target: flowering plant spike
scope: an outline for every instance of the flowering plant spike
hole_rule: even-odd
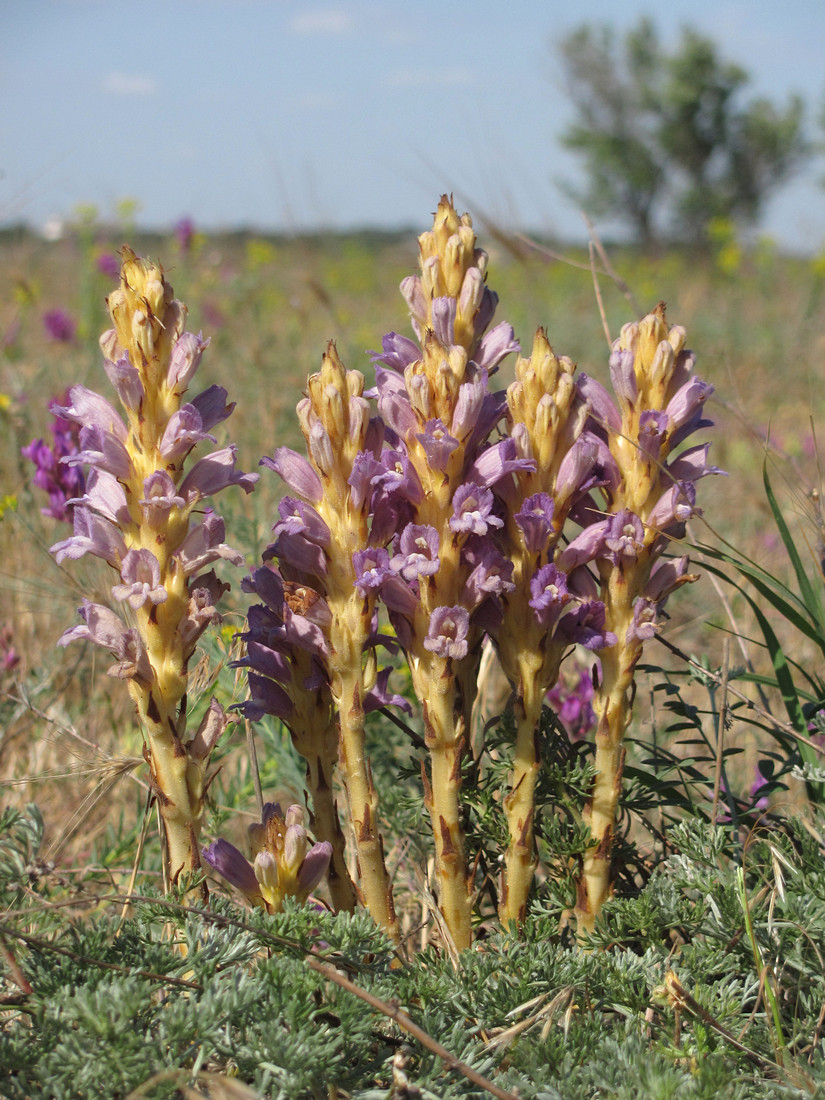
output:
[[[537,332],[530,357],[516,360],[516,379],[507,391],[508,428],[524,465],[496,486],[507,512],[507,557],[513,562],[512,587],[502,596],[503,612],[501,623],[493,633],[502,667],[512,685],[516,730],[512,784],[504,802],[509,834],[499,907],[502,923],[523,921],[535,864],[533,829],[535,779],[539,768],[536,731],[547,692],[556,684],[563,656],[575,642],[593,651],[615,642],[615,636],[604,628],[604,608],[583,568],[566,572],[558,566],[557,546],[570,511],[597,480],[598,440],[584,429],[588,409],[575,387],[573,362],[555,355],[543,330]]]
[[[676,454],[678,446],[695,430],[710,425],[701,414],[713,387],[692,375],[694,355],[685,348],[685,330],[667,324],[663,302],[639,322],[625,325],[610,355],[610,372],[616,403],[598,382],[581,374],[578,387],[590,407],[590,428],[603,443],[602,508],[593,501],[585,513],[590,521],[559,557],[563,567],[571,569],[593,561],[598,571],[606,625],[617,641],[600,653],[602,673],[592,703],[597,716],[595,778],[584,816],[593,837],[578,881],[577,918],[581,932],[591,931],[611,888],[610,871],[613,835],[624,761],[623,737],[631,719],[635,669],[645,642],[655,634],[658,615],[671,591],[697,578],[687,572],[688,557],[663,558],[673,541],[683,537],[687,520],[696,512],[696,481],[721,470],[707,464],[708,444],[695,445]]]
[[[187,730],[187,669],[200,635],[220,618],[215,606],[227,587],[208,566],[222,558],[241,566],[244,558],[224,542],[224,520],[204,502],[221,490],[235,484],[250,493],[259,475],[236,470],[234,445],[216,449],[185,469],[191,450],[202,441],[217,442],[210,430],[232,413],[225,390],[216,384],[184,402],[207,342],[184,330],[186,314],[159,266],[143,260],[123,246],[120,285],[107,299],[114,327],[101,338],[105,369],[123,408],[125,421],[107,399],[78,384],[69,391],[69,405],[54,411],[80,425],[79,450],[60,459],[69,466],[90,466],[83,497],[73,500],[74,534],[51,547],[58,563],[90,553],[106,560],[118,576],[111,595],[124,614],[86,599],[79,610],[83,623],[64,632],[59,645],[83,638],[109,650],[116,659],[108,674],[125,680],[138,709],[153,786],[165,828],[170,881],[200,866],[198,842],[212,750],[228,719],[214,698],[198,730]]]
[[[273,663],[267,679],[250,674],[251,705],[281,716],[295,731],[298,700],[307,692],[327,691],[337,714],[337,750],[354,835],[358,886],[370,914],[392,938],[398,939],[398,928],[381,838],[378,799],[366,753],[364,723],[366,712],[393,701],[384,695],[385,677],[378,674],[376,656],[376,596],[387,553],[382,544],[389,536],[371,518],[375,490],[372,477],[383,442],[383,423],[370,415],[361,372],[345,370],[332,343],[328,346],[320,370],[308,379],[308,394],[296,408],[307,447],[307,458],[282,446],[261,462],[279,474],[291,492],[280,505],[280,519],[273,528],[276,538],[263,557],[278,560],[278,571],[265,568],[255,573],[249,586],[260,594],[277,584],[294,595],[281,600],[280,623],[275,627],[258,611],[250,617],[249,641],[266,659],[277,651],[310,654],[313,665],[301,682],[288,687]],[[330,823],[324,827],[318,808],[332,798],[332,785],[327,776],[324,786],[311,786],[317,835],[332,844],[334,877],[330,888],[346,890],[349,878],[333,805],[326,815]],[[309,761],[318,750],[305,734],[293,735],[296,746]],[[279,712],[275,689],[279,679],[290,700]],[[336,746],[326,741],[322,752],[327,772]],[[344,907],[352,908],[351,896]]]
[[[498,618],[498,597],[511,587],[510,568],[493,535],[504,523],[498,512],[492,486],[528,462],[517,457],[509,439],[492,444],[488,437],[504,413],[503,395],[490,392],[488,382],[503,357],[518,348],[511,325],[503,322],[487,333],[498,298],[485,284],[487,254],[477,247],[470,215],[459,216],[445,195],[439,204],[432,230],[419,237],[420,273],[404,280],[402,287],[418,343],[392,332],[385,338],[376,373],[380,411],[396,443],[382,455],[383,470],[376,475],[385,488],[384,512],[395,514],[394,552],[381,583],[381,594],[409,664],[414,688],[423,708],[425,739],[430,758],[430,775],[424,773],[425,799],[432,823],[439,904],[448,930],[459,951],[472,941],[472,890],[460,801],[462,761],[469,748],[470,720],[483,638],[489,621]]]

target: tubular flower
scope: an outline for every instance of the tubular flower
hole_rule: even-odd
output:
[[[79,428],[79,449],[60,458],[66,469],[74,472],[82,463],[93,468],[73,504],[74,534],[51,548],[58,562],[91,553],[106,560],[119,576],[112,589],[113,600],[129,607],[132,626],[128,628],[114,611],[85,600],[80,612],[84,624],[65,631],[60,644],[83,638],[108,650],[117,658],[109,673],[126,680],[138,710],[146,742],[146,754],[165,827],[170,880],[199,868],[198,838],[210,774],[209,756],[228,719],[214,700],[198,732],[186,734],[187,667],[201,633],[219,618],[215,605],[226,588],[206,566],[222,557],[242,565],[242,556],[223,543],[224,521],[201,501],[231,484],[250,492],[258,476],[234,471],[234,447],[216,451],[184,471],[191,449],[205,440],[216,442],[208,430],[231,413],[223,388],[213,386],[186,402],[182,400],[207,343],[184,330],[186,312],[159,268],[123,248],[120,286],[107,299],[114,327],[101,338],[105,370],[118,396],[122,413],[103,397],[80,385],[70,388],[65,406],[53,408],[64,421]]]
[[[494,491],[498,481],[532,462],[517,455],[510,439],[491,446],[488,436],[504,414],[503,397],[489,391],[489,378],[505,355],[519,348],[506,322],[487,332],[498,298],[484,283],[488,256],[478,248],[469,215],[459,217],[450,200],[441,198],[432,229],[419,237],[420,273],[405,279],[400,287],[408,305],[417,342],[392,332],[384,340],[376,371],[379,410],[398,443],[380,456],[381,467],[371,476],[376,489],[373,526],[393,537],[388,576],[381,585],[381,594],[410,665],[416,695],[423,701],[426,743],[432,760],[426,795],[434,835],[439,905],[457,948],[470,946],[472,894],[460,807],[461,762],[469,743],[469,721],[483,636],[488,624],[500,616],[501,593],[512,585],[494,536],[504,523]]]
[[[579,879],[576,915],[582,932],[590,931],[610,890],[611,848],[624,759],[623,738],[631,717],[635,669],[645,641],[655,635],[658,613],[671,591],[697,578],[687,572],[687,558],[662,559],[671,541],[683,537],[686,521],[696,512],[696,481],[721,470],[707,464],[707,444],[695,446],[676,454],[677,448],[693,431],[709,425],[702,412],[713,387],[693,376],[694,355],[685,349],[685,330],[667,324],[663,303],[638,323],[625,325],[610,355],[610,371],[616,404],[598,383],[582,375],[579,389],[590,410],[589,427],[603,444],[601,460],[606,470],[601,489],[605,503],[590,508],[591,523],[565,549],[559,560],[568,568],[591,560],[598,569],[606,628],[614,634],[617,642],[601,654],[602,674],[592,702],[596,716],[596,779],[584,814],[593,838]]]
[[[270,913],[282,912],[285,898],[292,897],[303,903],[324,878],[328,871],[332,850],[328,842],[310,843],[305,826],[305,813],[300,805],[292,804],[283,815],[280,805],[268,803],[263,806],[262,823],[250,825],[249,832],[252,862],[248,861],[236,847],[221,838],[202,849],[203,860],[219,875],[242,892],[252,904],[264,908]]]

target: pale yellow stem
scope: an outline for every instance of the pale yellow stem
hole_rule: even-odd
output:
[[[333,771],[337,753],[337,728],[332,728],[333,747],[332,754],[299,750],[307,762],[307,784],[312,803],[312,825],[317,841],[329,841],[332,846],[332,855],[327,881],[332,902],[336,911],[354,912],[356,905],[356,895],[347,865],[345,851],[345,840],[338,815],[333,788]]]
[[[535,677],[530,677],[515,701],[516,734],[512,786],[504,802],[509,838],[499,908],[499,917],[505,928],[511,923],[521,924],[525,918],[527,901],[536,866],[534,836],[535,786],[540,763],[537,742],[537,726],[541,715],[543,692],[538,691]]]
[[[181,874],[194,873],[201,866],[198,842],[204,808],[204,763],[189,758],[176,730],[176,717],[154,688],[145,688],[132,679],[129,683],[130,693],[136,702],[146,741],[146,755],[151,770],[154,789],[164,826],[167,845],[167,865],[170,881],[176,883]]]
[[[576,919],[580,934],[592,932],[602,907],[612,893],[611,860],[617,808],[621,792],[624,757],[623,738],[631,718],[634,671],[642,649],[639,641],[625,642],[627,631],[633,619],[634,578],[616,567],[611,573],[605,599],[606,628],[613,631],[619,640],[616,645],[601,652],[602,677],[593,702],[598,721],[596,734],[595,779],[583,816],[591,831],[592,843],[584,857],[582,872],[577,885]]]
[[[436,873],[438,881],[440,909],[457,950],[461,951],[470,947],[472,942],[472,898],[468,873],[464,834],[460,818],[461,762],[467,747],[467,724],[451,662],[446,658],[433,657],[428,661],[421,661],[414,675],[417,694],[424,700],[423,711],[426,745],[431,755],[431,789],[425,793],[434,835]]]
[[[363,685],[359,669],[348,668],[340,675],[332,674],[332,692],[339,709],[340,735],[340,764],[347,795],[356,848],[359,884],[364,903],[374,920],[397,943],[400,934],[393,903],[391,883],[385,865],[383,846],[378,823],[378,800],[365,750],[364,717],[362,702]]]

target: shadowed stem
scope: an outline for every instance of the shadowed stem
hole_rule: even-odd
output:
[[[143,687],[135,681],[129,681],[130,692],[137,705],[140,721],[146,737],[145,751],[152,775],[152,784],[164,825],[167,844],[169,876],[174,884],[181,874],[195,872],[201,867],[198,841],[203,815],[204,765],[190,758],[177,733],[174,712],[158,696],[157,689]]]
[[[340,823],[333,790],[333,772],[337,754],[337,729],[334,724],[330,727],[331,737],[331,751],[321,752],[300,748],[296,739],[296,748],[307,761],[306,781],[312,804],[312,817],[311,822],[317,841],[327,841],[333,846],[327,882],[332,902],[336,911],[354,912],[356,905],[356,895],[347,865],[345,853],[345,839]]]
[[[499,918],[505,927],[511,923],[519,924],[524,920],[528,896],[536,865],[534,834],[535,789],[539,765],[536,731],[541,711],[541,697],[537,701],[529,690],[517,698],[514,704],[516,731],[512,787],[504,801],[509,837],[499,908]]]
[[[467,723],[451,659],[433,656],[427,661],[421,661],[414,675],[417,693],[423,701],[425,742],[431,757],[431,788],[426,793],[426,805],[431,817],[435,846],[436,875],[438,880],[440,909],[458,952],[470,948],[472,941],[472,926],[471,921],[472,899],[468,874],[465,839],[460,817],[461,763],[467,744]]]
[[[364,682],[361,658],[364,640],[345,627],[336,630],[338,624],[347,622],[347,616],[338,617],[333,610],[333,627],[330,634],[330,675],[332,695],[338,709],[339,731],[339,762],[347,795],[357,855],[359,884],[364,903],[374,920],[397,943],[400,935],[392,897],[392,890],[384,859],[383,844],[378,825],[378,799],[366,754],[363,704]]]
[[[612,892],[611,859],[617,807],[621,791],[625,751],[623,745],[624,734],[631,718],[635,668],[642,651],[642,644],[636,640],[626,643],[625,638],[633,620],[633,601],[635,593],[631,570],[626,575],[620,566],[611,571],[605,595],[606,625],[620,639],[617,644],[601,651],[602,678],[592,701],[597,718],[595,766],[596,771],[590,796],[583,815],[584,823],[590,827],[592,843],[585,855],[577,889],[576,918],[580,932],[591,933],[600,910]]]

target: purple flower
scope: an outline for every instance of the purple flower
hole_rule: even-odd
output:
[[[236,706],[247,720],[257,721],[267,714],[276,717],[289,724],[294,711],[293,704],[287,691],[272,679],[250,671],[248,675],[249,698]]]
[[[147,549],[129,550],[121,562],[121,584],[113,586],[112,593],[115,599],[121,602],[127,601],[132,609],[136,610],[148,602],[157,605],[166,601],[168,597],[166,590],[160,582],[160,567],[157,558]]]
[[[196,232],[194,223],[192,219],[188,217],[183,217],[177,221],[174,227],[174,233],[181,251],[185,256],[191,251]]]
[[[49,339],[55,342],[66,343],[73,343],[76,337],[77,325],[73,318],[64,309],[54,309],[45,312],[43,316],[43,322],[46,333]]]
[[[597,558],[607,556],[605,539],[608,528],[609,520],[598,520],[583,529],[564,549],[559,556],[558,561],[560,568],[569,573],[581,566]]]
[[[414,504],[420,503],[425,495],[417,472],[404,451],[396,450],[387,450],[382,453],[380,461],[373,460],[370,482],[376,489],[380,489],[385,494],[390,494]],[[353,476],[356,469],[354,463]]]
[[[478,368],[493,374],[502,359],[509,354],[520,350],[520,346],[515,337],[513,327],[508,322],[501,322],[483,337],[478,350],[473,358]]]
[[[407,367],[421,357],[420,347],[411,340],[397,333],[392,332],[383,336],[382,345],[383,349],[381,353],[374,352],[370,353],[374,362],[379,362],[402,375]]]
[[[635,641],[641,643],[654,637],[656,633],[657,603],[640,596],[633,604],[633,618],[627,629],[625,640],[626,644]]]
[[[78,453],[79,426],[56,414],[50,427],[54,441],[51,446],[42,439],[34,439],[28,446],[21,448],[21,454],[33,462],[36,468],[33,478],[34,485],[48,493],[50,506],[41,509],[42,513],[60,521],[72,522],[73,510],[72,501],[82,496],[85,489],[85,478],[80,466],[69,466],[61,461],[64,457]]]
[[[438,533],[434,527],[427,525],[413,525],[405,527],[399,539],[398,552],[390,561],[390,569],[411,583],[421,576],[430,576],[438,571],[440,564],[439,554],[440,542]]]
[[[211,845],[203,847],[201,854],[205,862],[228,882],[250,898],[260,896],[259,884],[252,866],[235,846],[221,838]]]
[[[503,521],[491,513],[494,503],[493,493],[488,489],[474,483],[466,483],[458,487],[452,499],[453,513],[449,520],[449,528],[456,533],[470,533],[480,536],[485,535],[489,527],[503,528]]]
[[[116,256],[107,252],[98,255],[96,261],[97,268],[100,274],[112,279],[118,279],[120,275],[120,261]]]
[[[461,598],[469,606],[475,608],[489,597],[498,597],[512,592],[515,587],[512,579],[514,568],[513,562],[502,555],[493,545],[485,541],[482,545],[480,552],[474,551],[465,558],[474,566],[465,584]]]
[[[619,341],[615,341],[609,359],[609,367],[613,389],[623,406],[634,406],[638,396],[638,387],[634,365],[635,355],[632,349],[622,349]]]
[[[0,673],[6,673],[12,671],[19,663],[20,657],[13,645],[13,635],[10,627],[4,625],[0,630]]]
[[[134,628],[128,629],[116,614],[108,608],[84,599],[78,613],[84,622],[65,631],[58,640],[58,645],[65,646],[76,640],[88,640],[110,651],[118,662],[107,670],[108,675],[123,679],[133,679],[146,686],[151,685],[154,674],[142,640]]]
[[[387,667],[378,672],[375,686],[365,694],[363,701],[363,707],[366,714],[384,707],[393,706],[412,714],[411,704],[401,695],[389,693],[388,686],[389,677],[392,671],[391,667]]]
[[[545,493],[539,493],[525,498],[519,511],[514,518],[523,535],[526,548],[530,553],[540,553],[547,549],[551,537],[553,533],[553,517],[555,505],[552,497]]]
[[[273,532],[277,534],[284,532],[294,535],[300,535],[309,541],[325,548],[329,547],[331,536],[329,528],[320,515],[310,506],[303,501],[293,497],[285,496],[278,505],[278,510],[281,520],[273,526]]]
[[[379,547],[356,551],[353,555],[353,564],[356,576],[355,581],[355,587],[365,597],[381,587],[390,574],[390,567],[389,554],[386,549]]]
[[[624,561],[634,561],[644,549],[644,528],[640,518],[630,510],[625,509],[609,517],[604,534],[604,545],[609,552],[606,556],[617,566]]]
[[[654,410],[645,410],[639,418],[639,425],[638,438],[640,449],[656,463],[660,457],[662,444],[664,440],[668,425],[668,419],[665,413]]]
[[[305,457],[286,447],[279,447],[271,458],[265,456],[260,460],[260,464],[273,470],[282,478],[290,490],[298,496],[311,503],[319,503],[323,495],[322,485],[319,476]]]
[[[198,368],[203,352],[211,341],[203,340],[201,334],[195,335],[189,332],[184,332],[177,341],[173,349],[167,376],[167,383],[179,394],[183,394]]]
[[[457,308],[457,302],[455,298],[448,296],[436,297],[432,302],[431,307],[432,326],[439,341],[446,349],[454,345],[455,339],[455,323]]]
[[[619,433],[621,427],[621,416],[605,387],[582,371],[576,378],[576,385],[582,397],[587,403],[590,409],[590,413],[597,426],[603,429],[607,428]]]
[[[564,674],[552,690],[548,692],[547,697],[572,741],[580,741],[596,726],[596,716],[592,706],[592,700],[594,696],[594,686],[592,676],[586,669],[581,669],[575,679]]]
[[[225,525],[223,519],[213,511],[207,511],[204,521],[191,529],[174,556],[179,561],[187,576],[197,573],[205,566],[221,558],[228,560],[236,566],[242,566],[244,562],[243,555],[222,542],[225,534]]]
[[[471,479],[486,487],[494,485],[508,474],[520,470],[533,471],[537,468],[534,460],[518,457],[516,443],[511,437],[507,437],[498,443],[491,446],[481,453],[468,471]]]
[[[303,902],[327,874],[333,848],[329,842],[310,844],[304,823],[305,811],[298,805],[291,805],[284,816],[279,805],[268,802],[263,808],[262,823],[250,826],[249,834],[254,860],[251,865],[237,848],[221,839],[203,849],[203,859],[225,879],[242,891],[253,904],[263,906],[269,912],[280,912],[285,898],[291,896]]]
[[[549,630],[557,620],[570,599],[566,574],[551,563],[544,566],[531,578],[530,585],[531,597],[528,604],[535,612],[540,625]]]
[[[459,447],[459,441],[449,433],[441,420],[436,418],[428,420],[425,425],[425,432],[416,434],[416,438],[425,452],[428,464],[432,470],[439,472],[445,472],[451,454]]]
[[[67,558],[74,560],[81,558],[87,553],[100,557],[118,569],[122,559],[126,554],[126,546],[120,531],[108,520],[83,507],[76,507],[74,513],[74,524],[72,536],[51,546],[49,553],[53,553],[58,564]]]
[[[229,486],[238,485],[249,495],[261,475],[254,473],[246,473],[235,470],[236,446],[232,444],[227,447],[211,453],[194,463],[178,490],[179,494],[190,504],[206,496],[213,495]]]
[[[561,638],[590,650],[596,650],[615,645],[618,640],[613,632],[605,630],[605,606],[600,600],[585,601],[575,611],[564,616],[559,623],[558,632]]]
[[[670,533],[674,532],[674,527],[678,530],[695,514],[701,514],[701,510],[695,508],[696,494],[696,487],[694,481],[686,481],[673,484],[664,492],[649,515],[648,523],[651,528]]]
[[[144,479],[144,495],[139,502],[144,515],[149,523],[154,526],[159,525],[163,522],[166,515],[174,508],[184,509],[186,503],[183,496],[179,494],[172,479],[166,471],[158,470]]]
[[[751,787],[750,794],[754,810],[765,811],[769,809],[769,799],[768,790],[771,783],[773,764],[769,761],[760,761],[755,767],[753,783]]]
[[[467,655],[468,650],[469,614],[465,608],[459,606],[445,607],[437,607],[432,613],[428,633],[423,642],[424,648],[442,658],[459,660]]]

